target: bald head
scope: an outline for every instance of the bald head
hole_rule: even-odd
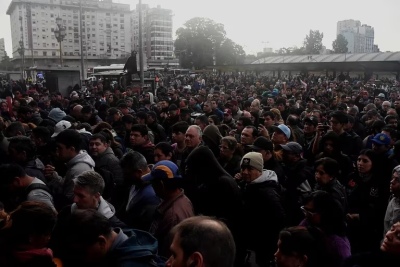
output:
[[[72,110],[71,114],[73,117],[77,119],[81,117],[81,111],[83,107],[82,105],[76,105]]]

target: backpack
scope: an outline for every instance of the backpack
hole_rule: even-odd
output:
[[[114,177],[112,173],[108,170],[104,168],[94,167],[94,171],[100,174],[102,177],[104,181],[105,185],[104,190],[102,194],[102,197],[107,200],[111,199],[111,197],[114,191],[115,186]]]

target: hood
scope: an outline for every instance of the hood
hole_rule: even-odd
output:
[[[42,170],[44,170],[45,167],[43,163],[40,159],[36,158],[36,159],[28,161],[25,166],[25,168],[32,168]]]
[[[80,151],[78,155],[77,155],[73,158],[67,163],[67,166],[70,167],[79,163],[85,163],[94,168],[95,164],[95,163],[91,157],[86,152],[82,150],[83,151]]]
[[[252,183],[261,183],[267,181],[271,181],[278,182],[278,180],[277,176],[275,172],[270,170],[263,170],[262,175],[256,179],[251,182]]]
[[[222,138],[222,136],[217,126],[213,125],[209,125],[205,127],[202,137],[204,142],[206,143],[210,142],[215,146],[219,146],[220,142],[220,141]]]
[[[202,180],[212,179],[213,177],[217,177],[224,174],[230,176],[221,166],[218,162],[214,154],[208,147],[204,146],[199,146],[192,151],[187,158],[186,163],[187,168],[188,172],[184,174],[190,176],[194,175],[195,176],[201,177]],[[203,167],[207,165],[207,168]]]
[[[111,147],[108,147],[103,153],[98,155],[96,158],[100,158],[106,155],[112,154],[113,156],[114,154],[114,153]]]
[[[134,259],[151,256],[157,254],[158,247],[158,243],[157,239],[147,232],[135,229],[133,229],[128,231],[124,231],[124,234],[128,236],[128,239],[123,242],[116,247],[112,252],[113,256],[117,258],[119,262],[125,262]]]
[[[102,196],[100,196],[100,204],[98,208],[97,207],[97,211],[107,218],[108,219],[109,219],[114,216],[115,212],[115,209],[113,205],[104,200]],[[78,207],[74,202],[71,206],[71,213],[72,213],[79,208]]]

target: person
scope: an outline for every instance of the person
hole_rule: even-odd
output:
[[[82,141],[82,137],[76,130],[68,129],[63,131],[56,137],[57,155],[60,161],[66,163],[67,170],[64,177],[59,176],[53,165],[45,165],[45,177],[49,180],[48,185],[52,191],[53,195],[56,199],[55,204],[57,209],[60,209],[67,205],[72,204],[74,195],[73,192],[73,179],[83,172],[89,170],[93,170],[95,163],[92,158],[88,155],[86,151],[81,150]]]
[[[0,265],[3,266],[36,267],[56,267],[53,257],[52,250],[48,248],[47,244],[50,238],[53,229],[56,223],[57,217],[56,212],[49,206],[42,202],[29,201],[25,201],[10,214],[10,223],[5,240],[6,246],[1,248]]]
[[[166,261],[166,266],[181,267],[232,267],[234,263],[236,249],[234,239],[228,227],[223,222],[213,218],[205,216],[195,216],[184,220],[174,227],[171,231],[171,235],[173,236],[173,240],[170,246],[172,256]]]
[[[177,165],[168,160],[161,160],[154,165],[151,172],[141,178],[146,182],[151,182],[153,188],[157,196],[161,198],[162,200],[156,211],[155,216],[151,224],[149,232],[155,236],[158,240],[159,254],[167,258],[170,256],[169,246],[172,241],[168,238],[168,234],[173,227],[183,220],[195,215],[191,201],[186,196],[182,188],[182,177],[179,173],[179,169]]]
[[[337,200],[341,203],[343,210],[347,211],[348,206],[347,201],[347,195],[345,187],[337,180],[340,171],[340,167],[336,160],[327,157],[319,159],[315,163],[315,177],[316,181],[315,190],[322,190],[327,192],[333,196]]]
[[[392,173],[392,177],[390,183],[390,188],[391,198],[387,206],[386,212],[384,220],[384,230],[383,234],[385,235],[390,229],[394,222],[397,217],[400,217],[400,164],[393,169]]]
[[[12,211],[13,209],[24,201],[34,201],[44,203],[50,207],[55,210],[52,193],[51,195],[50,190],[43,181],[35,177],[29,176],[21,166],[16,164],[4,164],[0,166],[1,179],[0,180],[1,195],[1,199],[5,205],[7,211]]]
[[[375,250],[365,253],[361,253],[354,255],[347,259],[343,265],[343,267],[364,267],[387,266],[391,266],[395,263],[400,261],[400,223],[400,218],[398,217],[392,227],[386,232],[382,243],[380,246],[379,250]]]
[[[322,231],[326,239],[326,243],[329,253],[329,257],[331,265],[332,266],[340,267],[345,259],[351,255],[350,243],[345,232],[347,231],[344,211],[340,202],[327,192],[319,190],[318,189],[304,199],[304,204],[301,208],[304,214],[305,219],[299,224],[302,226],[311,226],[316,227]]]
[[[202,134],[203,134],[202,130],[199,126],[195,125],[192,125],[187,128],[187,130],[185,134],[185,143],[186,147],[185,148],[182,155],[180,167],[181,173],[183,174],[185,173],[186,163],[187,158],[192,151],[196,148],[202,145]]]
[[[325,245],[325,241],[322,234],[318,229],[310,227],[308,228],[300,226],[286,228],[279,233],[278,248],[274,255],[276,264],[277,267],[296,267],[300,266],[305,267],[323,267],[327,266],[327,259],[325,258],[327,254],[327,249]]]
[[[382,238],[383,227],[383,223],[390,193],[388,184],[381,175],[382,170],[379,168],[377,156],[371,149],[366,149],[361,151],[357,161],[357,171],[353,173],[349,176],[349,181],[346,187],[348,195],[349,210],[347,216],[349,228],[349,235],[352,246],[353,253],[370,251],[372,249],[378,247]],[[367,230],[369,234],[369,239],[363,239],[363,236]]]
[[[142,177],[150,172],[150,169],[144,156],[138,152],[132,151],[125,154],[121,159],[120,163],[124,176],[124,184],[117,188],[111,203],[115,205],[117,210],[117,216],[130,227],[147,231],[149,229],[157,207],[160,203],[160,200],[150,183],[143,182]]]
[[[237,151],[237,142],[235,138],[231,136],[226,136],[221,139],[220,147],[219,145],[220,151],[218,161],[221,166],[233,177],[238,173],[240,172],[240,165],[241,157]]]
[[[132,50],[131,55],[126,62],[124,66],[124,71],[127,71],[127,76],[129,80],[128,79],[129,83],[132,79],[132,74],[138,74],[137,65],[137,57],[136,59],[137,52]]]
[[[210,149],[205,146],[201,146],[194,149],[189,155],[187,159],[186,170],[183,176],[183,180],[185,193],[191,201],[193,205],[196,214],[202,214],[208,216],[213,216],[224,221],[232,232],[237,241],[240,228],[240,220],[242,204],[242,197],[240,189],[234,179],[223,169]],[[238,257],[242,256],[239,251]]]
[[[255,152],[249,152],[242,157],[241,162],[241,178],[245,184],[243,192],[243,213],[241,217],[243,219],[242,232],[245,239],[245,245],[247,249],[255,253],[255,260],[258,266],[268,266],[273,260],[273,256],[276,249],[276,243],[278,239],[279,231],[283,228],[285,219],[285,212],[281,202],[280,191],[277,177],[274,171],[268,170],[263,170],[263,159],[261,153]],[[272,221],[268,218],[274,218]]]
[[[172,162],[173,152],[174,148],[168,143],[166,142],[161,142],[157,144],[154,149],[154,162],[156,163],[163,160],[171,160]]]
[[[142,124],[136,124],[132,126],[130,134],[130,143],[132,147],[133,150],[138,152],[142,154],[146,159],[147,163],[151,164],[154,163],[154,145],[150,140],[148,134],[147,126]]]
[[[67,236],[66,245],[68,249],[68,260],[71,265],[86,266],[113,266],[118,267],[127,266],[150,267],[156,266],[157,263],[162,263],[161,259],[157,254],[157,240],[147,232],[138,230],[128,229],[124,231],[120,228],[113,228],[109,220],[93,208],[88,210],[78,210],[70,215],[65,232]]]

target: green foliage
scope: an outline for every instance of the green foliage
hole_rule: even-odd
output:
[[[345,37],[341,34],[338,34],[336,40],[333,41],[332,45],[334,53],[347,53],[348,51],[348,46],[347,48],[348,42]]]
[[[304,50],[305,54],[319,54],[321,49],[322,49],[322,45],[323,33],[320,33],[319,30],[314,30],[316,31],[310,30],[309,35],[307,35],[304,41]]]
[[[179,28],[176,33],[177,34],[177,38],[175,42],[175,54],[180,58],[180,65],[184,68],[190,68],[201,69],[207,66],[213,65],[214,57],[217,65],[229,65],[244,63],[245,53],[243,48],[226,37],[226,33],[223,25],[207,18],[196,17],[191,19],[185,23],[183,27]]]

